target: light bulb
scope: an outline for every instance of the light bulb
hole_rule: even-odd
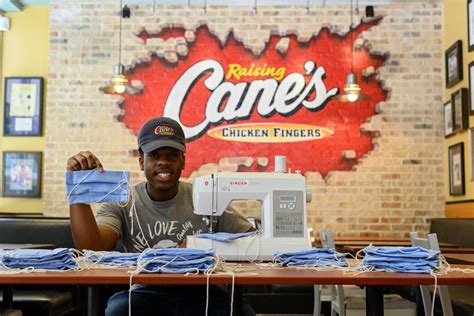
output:
[[[116,84],[113,86],[115,93],[121,94],[125,93],[126,89],[126,86],[122,84]]]
[[[112,80],[112,82],[113,88],[115,93],[120,94],[121,94],[125,93],[127,88],[128,80],[126,76],[122,74],[117,74],[119,75],[114,76]]]
[[[353,102],[357,101],[358,97],[358,93],[351,93],[347,94],[347,99],[349,102]]]

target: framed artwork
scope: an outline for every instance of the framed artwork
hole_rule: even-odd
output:
[[[3,183],[3,197],[24,197],[39,198],[41,195],[41,176],[42,154],[41,152],[3,152],[3,171],[2,175]]]
[[[464,143],[461,142],[456,144],[449,147],[448,156],[449,154],[449,165],[450,195],[456,196],[465,194],[464,166]]]
[[[474,128],[470,128],[469,131],[469,135],[470,153],[470,180],[473,181],[474,181],[474,155],[473,157],[474,151]]]
[[[473,51],[474,49],[474,3],[472,0],[468,0],[467,2],[467,6],[468,20],[467,18],[468,24],[468,51]]]
[[[468,112],[468,95],[467,88],[461,88],[455,92],[451,95],[451,99],[453,115],[453,134],[461,130],[468,128],[469,121]]]
[[[450,47],[448,49],[445,53],[445,65],[446,83],[446,87],[448,88],[453,86],[459,82],[463,79],[462,54],[462,41],[458,40]]]
[[[469,92],[470,96],[469,101],[470,99],[469,107],[469,111],[470,115],[474,115],[474,60],[473,62],[469,63]]]
[[[37,77],[5,77],[4,104],[4,119],[3,124],[4,128],[3,133],[4,136],[42,136],[42,130],[43,94],[43,78]]]
[[[451,101],[449,101],[444,104],[444,136],[447,137],[453,134],[453,116],[452,105]]]

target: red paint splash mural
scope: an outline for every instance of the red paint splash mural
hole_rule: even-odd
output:
[[[273,170],[273,156],[278,155],[287,155],[287,166],[295,170],[320,172],[324,176],[330,171],[351,169],[358,159],[373,149],[373,134],[360,131],[360,126],[375,113],[375,105],[386,98],[386,93],[374,75],[362,78],[362,71],[371,65],[376,71],[389,56],[372,54],[364,47],[351,52],[352,35],[355,40],[363,32],[377,25],[380,19],[362,23],[344,36],[333,34],[325,27],[307,42],[298,42],[297,37],[291,34],[286,36],[272,35],[261,54],[257,56],[230,33],[224,45],[205,25],[195,31],[195,41],[187,44],[189,53],[173,65],[162,58],[154,56],[148,64],[138,65],[129,76],[129,80],[140,80],[145,84],[142,94],[124,96],[123,115],[118,119],[137,134],[143,123],[150,118],[165,115],[179,120],[184,127],[188,139],[186,168],[182,176],[188,176],[202,165],[208,163],[217,163],[222,157],[269,157],[268,171]],[[371,97],[369,101],[352,103],[338,102],[335,97],[342,92],[351,65],[352,57],[355,72],[363,91]],[[183,35],[183,29],[166,29],[155,37],[166,38]],[[342,151],[355,151],[356,159],[343,159]],[[283,38],[287,38],[287,49],[282,51],[275,48]],[[149,34],[143,33],[139,36],[146,41]]]

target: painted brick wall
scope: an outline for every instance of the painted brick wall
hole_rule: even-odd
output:
[[[442,4],[435,1],[376,6],[376,13],[385,17],[379,25],[363,33],[356,46],[364,42],[375,52],[390,52],[390,57],[385,65],[379,69],[378,77],[390,91],[386,102],[377,105],[377,114],[361,126],[362,130],[375,132],[374,150],[368,154],[349,172],[331,172],[324,180],[318,172],[306,172],[307,183],[313,193],[313,200],[308,206],[309,224],[316,229],[330,226],[337,235],[388,236],[402,236],[413,230],[427,232],[430,218],[443,216],[444,204],[444,183],[442,111]],[[61,0],[52,2],[50,52],[46,121],[46,149],[44,163],[44,187],[45,215],[68,216],[63,177],[67,158],[80,150],[90,150],[96,153],[107,169],[133,171],[132,179],[134,183],[142,180],[137,161],[130,149],[136,147],[136,136],[114,117],[121,114],[117,97],[101,94],[97,90],[111,78],[112,67],[118,61],[118,45],[119,9],[117,1],[88,0],[84,1]],[[154,14],[150,5],[133,5],[131,19],[124,19],[122,61],[129,67],[148,60],[153,53],[172,62],[180,54],[187,54],[183,41],[172,39],[162,41],[156,39],[146,44],[136,36],[145,27],[150,34],[168,26],[179,26],[187,29],[186,38],[192,38],[197,27],[205,23],[223,41],[230,30],[256,53],[260,53],[272,30],[282,35],[294,30],[302,41],[319,32],[322,26],[331,26],[331,31],[342,34],[348,31],[350,18],[348,7],[312,6],[308,14],[303,6],[259,7],[257,14],[249,7],[210,6],[205,13],[201,6],[158,5]],[[217,170],[233,171],[244,170],[253,164],[267,165],[267,158],[238,155],[220,160],[219,165],[203,165],[192,177]],[[237,204],[246,215],[254,211],[257,203],[241,202]],[[360,17],[355,17],[355,23],[360,23]],[[350,159],[351,153],[345,155]]]

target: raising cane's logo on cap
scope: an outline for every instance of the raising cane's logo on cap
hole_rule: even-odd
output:
[[[168,126],[162,125],[160,125],[156,127],[154,133],[157,135],[175,135],[175,132],[173,128]]]

